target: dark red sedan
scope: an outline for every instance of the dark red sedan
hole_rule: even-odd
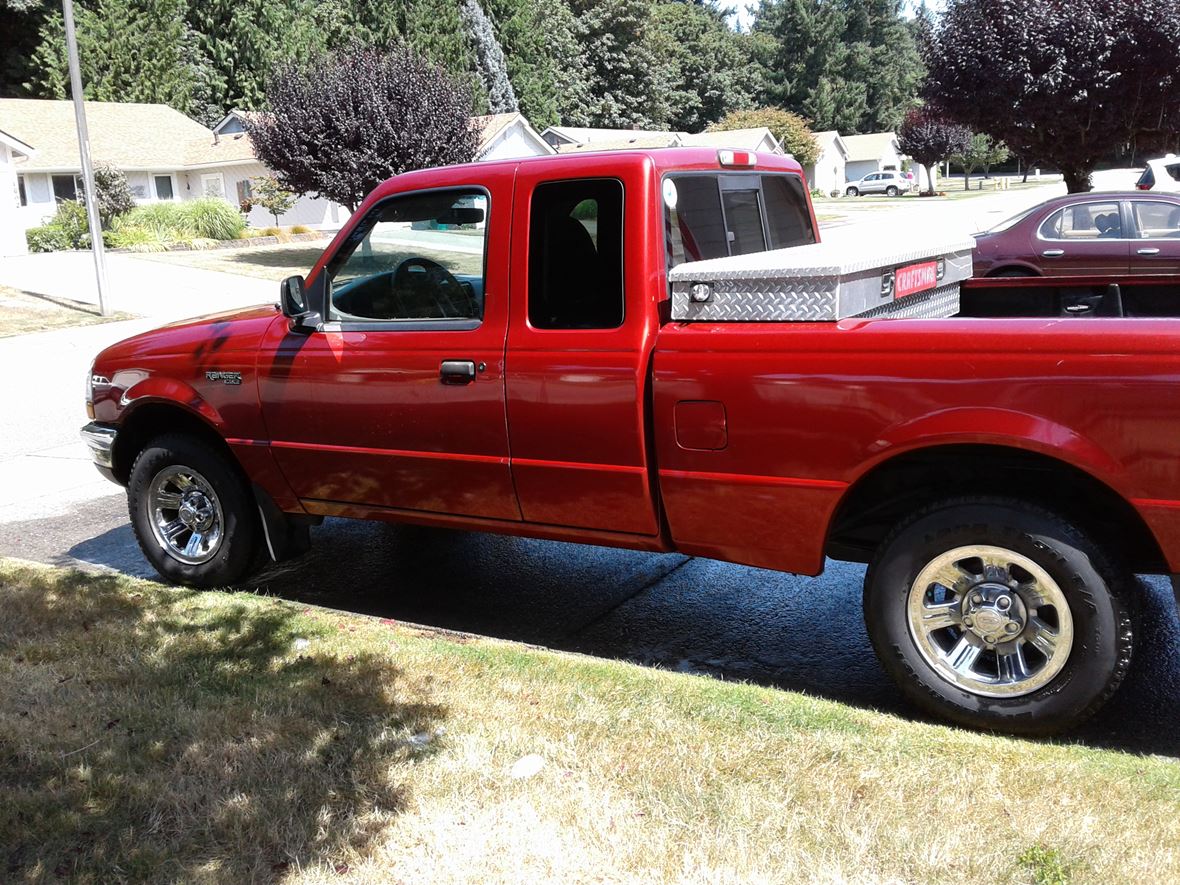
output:
[[[1180,274],[1180,195],[1131,192],[1073,194],[1043,202],[976,236],[977,246],[974,256],[974,276],[1048,276],[1154,274]]]

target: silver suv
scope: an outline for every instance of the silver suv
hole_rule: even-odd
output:
[[[845,195],[854,197],[864,194],[884,194],[893,197],[909,191],[911,186],[911,182],[904,173],[897,171],[882,171],[871,173],[856,181],[848,183],[845,188]]]

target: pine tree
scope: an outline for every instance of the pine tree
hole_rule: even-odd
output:
[[[477,69],[488,95],[490,113],[511,113],[519,110],[517,99],[508,75],[506,60],[490,20],[475,0],[462,0],[461,13],[475,49]]]
[[[640,127],[659,128],[666,125],[669,112],[667,97],[661,90],[660,63],[647,41],[650,7],[648,0],[573,0],[571,6],[577,18],[576,33],[582,54],[589,64],[589,100],[585,115],[593,125],[619,128]]]

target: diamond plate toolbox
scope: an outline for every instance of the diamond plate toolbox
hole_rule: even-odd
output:
[[[931,318],[952,316],[959,311],[959,283],[972,275],[973,239],[968,238],[926,246],[873,244],[853,247],[847,243],[820,243],[740,256],[683,263],[668,274],[672,289],[671,318],[678,321],[766,322],[836,320],[856,316],[868,318]]]

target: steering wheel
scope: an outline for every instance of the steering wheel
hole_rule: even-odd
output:
[[[406,296],[410,296],[423,307],[436,309],[442,318],[478,318],[478,306],[472,292],[465,286],[446,268],[433,260],[418,255],[402,260],[392,275],[391,288],[395,299],[404,303]],[[417,316],[434,316],[433,311],[417,310]]]

